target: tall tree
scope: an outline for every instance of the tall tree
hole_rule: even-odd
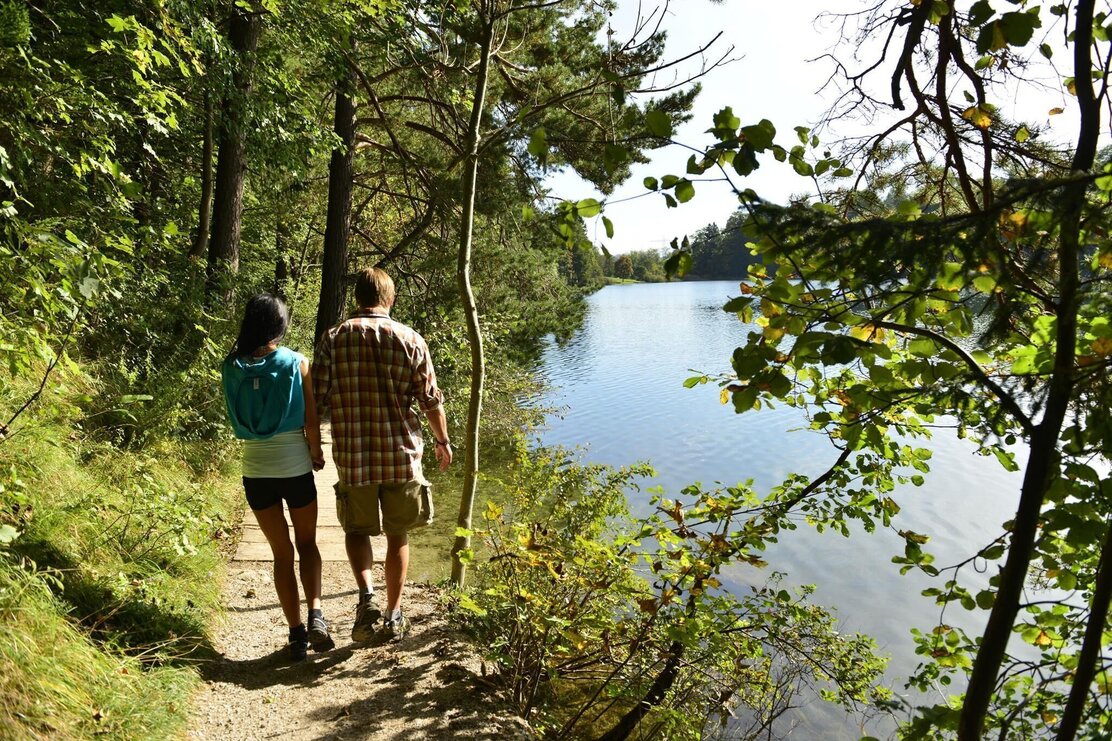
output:
[[[776,533],[797,510],[827,527],[844,528],[847,519],[888,524],[900,507],[888,491],[895,482],[920,484],[930,451],[906,443],[950,425],[1010,469],[1019,471],[1012,445],[1022,441],[1027,454],[1015,512],[1001,513],[1002,531],[963,562],[940,568],[925,548],[930,536],[899,529],[907,547],[895,562],[947,580],[924,592],[943,607],[988,611],[984,632],[975,638],[942,620],[917,638],[925,661],[911,681],[922,689],[968,677],[961,701],[923,709],[904,731],[911,737],[948,735],[977,740],[990,731],[1002,737],[1090,738],[1106,732],[1112,712],[1106,682],[1112,659],[1102,649],[1111,598],[1107,459],[1112,448],[1108,371],[1112,366],[1109,216],[1111,184],[1096,159],[1102,107],[1107,104],[1110,62],[1108,37],[1094,2],[1003,4],[980,0],[970,5],[881,3],[864,17],[863,35],[884,31],[902,41],[888,84],[897,120],[834,156],[804,127],[796,145],[780,146],[771,121],[744,126],[728,107],[714,117],[715,143],[694,164],[698,172],[718,168],[726,177],[747,176],[770,154],[824,188],[822,203],[776,207],[735,186],[749,216],[743,225],[767,267],[750,269],[751,284],[725,308],[749,320],[759,299],[760,327],[732,357],[736,377],[722,380],[739,413],[758,407],[763,399],[803,401],[839,453],[819,497],[801,490],[803,479],[790,479],[772,493],[751,527]],[[1028,85],[1027,69],[1056,54],[1052,43],[1033,43],[1045,19],[1056,24],[1069,50],[1069,69],[1058,82],[1075,97],[1078,126],[1074,142],[1055,147],[1036,124],[1007,120],[1000,100],[1010,85]],[[845,108],[882,109],[865,82],[874,65],[858,75],[840,67],[847,78]],[[986,586],[974,594],[962,581],[969,565],[1005,559]],[[1032,577],[1078,597],[1023,597]],[[678,273],[691,266],[690,256],[680,249],[668,263]],[[852,176],[856,164],[859,189],[838,187],[838,179]],[[1029,646],[1009,650],[1016,639]]]
[[[479,427],[481,418],[485,372],[485,361],[478,309],[471,282],[471,256],[475,209],[476,185],[479,162],[481,129],[497,18],[495,11],[496,0],[479,0],[477,7],[477,27],[478,60],[471,112],[464,145],[464,165],[460,183],[462,213],[457,258],[457,278],[462,299],[471,354],[471,382],[464,445],[464,478],[459,515],[457,525],[465,530],[469,530],[479,471]],[[465,566],[461,553],[470,546],[468,535],[458,535],[453,548],[452,582],[458,586],[463,586]]]
[[[263,11],[253,8],[247,9],[236,3],[233,7],[229,22],[228,42],[236,56],[231,85],[227,89],[222,100],[218,155],[215,180],[212,231],[207,260],[206,291],[210,301],[218,297],[226,301],[234,292],[229,278],[238,272],[245,173],[247,165],[247,113],[252,87],[252,72],[255,54],[263,28]]]
[[[328,172],[328,196],[321,284],[314,339],[318,340],[327,329],[339,321],[344,308],[345,280],[348,270],[348,251],[353,183],[353,160],[355,152],[356,108],[354,97],[356,74],[349,64],[345,64],[345,71],[335,88],[334,132],[338,141],[332,152]]]

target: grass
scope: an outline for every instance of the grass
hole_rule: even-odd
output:
[[[202,443],[158,443],[139,452],[122,451],[89,438],[79,429],[83,414],[76,401],[96,393],[87,377],[72,368],[49,388],[49,393],[14,425],[14,434],[0,443],[0,529],[16,538],[0,548],[0,618],[5,630],[0,646],[0,737],[7,739],[82,738],[100,734],[115,738],[161,738],[182,735],[188,715],[189,696],[199,680],[194,663],[209,653],[206,625],[220,604],[218,585],[222,565],[221,548],[237,521],[241,496],[218,445]],[[18,405],[28,390],[17,386],[0,403],[0,411]]]

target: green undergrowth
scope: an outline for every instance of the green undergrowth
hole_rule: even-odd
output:
[[[12,425],[12,435],[0,442],[0,610],[5,633],[0,645],[0,737],[13,739],[110,737],[117,738],[165,738],[181,734],[188,714],[189,695],[199,680],[196,663],[212,653],[206,637],[207,622],[220,605],[221,549],[233,532],[242,498],[234,478],[228,475],[226,454],[217,443],[154,442],[139,450],[122,451],[83,431],[91,427],[89,401],[98,395],[93,383],[74,366],[53,376],[44,396]],[[17,383],[0,402],[5,420],[35,389]]]

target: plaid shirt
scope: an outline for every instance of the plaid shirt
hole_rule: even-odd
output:
[[[415,399],[422,411],[432,411],[442,404],[428,345],[416,331],[382,314],[359,311],[349,319],[329,329],[322,337],[316,349],[312,370],[313,386],[318,413],[323,417],[325,410],[331,409],[333,456],[342,483],[349,486],[416,480],[423,451],[420,419],[412,406]]]

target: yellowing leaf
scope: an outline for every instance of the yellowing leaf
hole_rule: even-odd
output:
[[[1061,114],[1064,112],[1064,108],[1060,107],[1056,107],[1049,110],[1048,115],[1052,116]]]
[[[785,328],[773,327],[764,327],[762,334],[766,340],[771,343],[776,343],[783,337],[786,332]]]
[[[1093,352],[1103,357],[1106,357],[1112,354],[1112,338],[1102,337],[1095,340],[1092,344]]]
[[[1098,264],[1103,268],[1110,270],[1112,270],[1112,250],[1105,250],[1098,256]]]
[[[720,392],[720,402],[723,406],[728,403],[730,396],[730,392],[727,387],[723,387]]]
[[[962,115],[965,119],[970,121],[975,126],[980,129],[988,129],[992,122],[991,114],[983,107],[979,105],[975,105],[965,110]]]
[[[885,334],[884,330],[869,323],[854,326],[849,329],[849,334],[856,339],[863,341],[879,341],[883,340]]]
[[[1035,644],[1043,647],[1051,645],[1053,642],[1052,638],[1044,631],[1040,631],[1038,635],[1035,640]]]

